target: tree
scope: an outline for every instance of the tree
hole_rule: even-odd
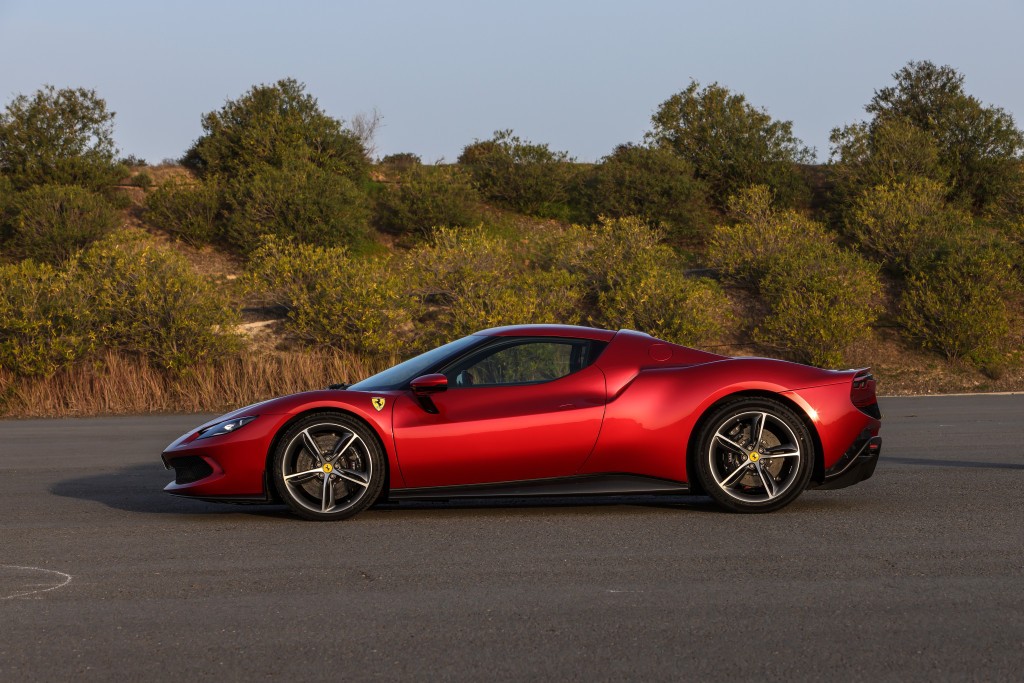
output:
[[[950,199],[961,202],[978,211],[1001,201],[1019,183],[1021,156],[1024,151],[1024,134],[1017,128],[1011,115],[1002,108],[984,105],[964,90],[964,76],[950,66],[938,66],[929,61],[911,61],[893,75],[895,84],[876,91],[864,110],[873,118],[866,124],[859,124],[859,136],[869,139],[867,155],[851,153],[849,129],[833,131],[833,155],[843,165],[855,167],[874,162],[874,154],[884,154],[887,149],[889,159],[899,159],[898,151],[883,142],[895,126],[907,131],[908,126],[919,132],[902,166],[914,166],[922,163],[919,155],[924,148],[919,139],[924,135],[936,149],[937,165],[928,160],[929,171],[916,170],[915,174],[941,181],[949,179]],[[868,181],[868,185],[893,178],[875,178]]]
[[[258,85],[236,100],[230,100],[218,111],[207,113],[202,120],[203,134],[186,153],[183,163],[203,176],[220,175],[231,177],[243,175],[263,166],[285,169],[300,167],[310,164],[324,170],[340,173],[355,181],[361,181],[366,177],[369,167],[365,148],[355,133],[345,129],[341,121],[329,116],[320,108],[316,98],[306,93],[304,84],[292,79],[283,79],[272,85]]]
[[[204,201],[196,210],[216,217],[212,235],[246,253],[256,248],[260,236],[270,234],[329,245],[352,245],[366,240],[370,210],[364,184],[368,180],[369,164],[364,146],[355,133],[344,128],[342,122],[327,115],[300,82],[288,78],[271,85],[256,85],[239,99],[228,101],[221,110],[203,116],[203,132],[182,161],[197,172],[207,192],[196,192],[182,198]]]
[[[511,130],[495,131],[492,140],[477,140],[465,147],[457,162],[469,170],[476,186],[482,195],[515,210],[530,214],[548,216],[558,212],[559,207],[566,201],[569,174],[568,163],[573,161],[566,152],[553,151],[547,144],[535,144],[515,136]]]
[[[846,207],[867,189],[885,184],[909,182],[914,179],[928,179],[941,184],[948,182],[948,171],[941,162],[939,149],[930,135],[918,128],[906,117],[895,117],[872,125],[862,121],[833,131],[830,138],[833,147],[831,157],[835,188],[833,193],[836,203]]]
[[[49,184],[77,185],[94,190],[103,190],[116,183],[125,172],[125,168],[116,162],[118,152],[113,140],[113,122],[115,115],[93,89],[58,89],[48,84],[30,97],[22,94],[15,97],[0,116],[0,172],[9,176],[15,190],[24,190],[34,185]]]
[[[698,235],[711,224],[706,184],[695,177],[692,164],[665,148],[625,144],[619,146],[592,170],[585,182],[584,199],[590,220],[596,220],[600,216],[615,218],[637,216],[654,225],[662,225],[671,236],[677,238]]]
[[[652,129],[647,135],[647,140],[655,145],[670,149],[693,165],[698,178],[708,182],[717,206],[724,207],[728,197],[750,185],[763,184],[772,188],[781,203],[791,204],[806,191],[795,164],[812,162],[814,153],[792,134],[792,121],[776,121],[763,109],[758,109],[748,103],[744,95],[734,93],[715,82],[703,88],[694,79],[687,88],[664,101],[652,117]]]

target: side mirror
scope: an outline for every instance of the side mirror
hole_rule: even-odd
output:
[[[446,391],[448,387],[448,381],[446,376],[442,374],[429,374],[415,378],[410,384],[413,394],[420,397],[425,397],[434,394]]]

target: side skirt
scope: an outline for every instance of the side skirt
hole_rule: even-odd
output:
[[[574,476],[533,480],[453,486],[393,489],[387,494],[387,499],[392,501],[409,500],[441,500],[457,498],[611,495],[650,494],[684,494],[690,491],[686,483],[645,476],[626,474],[589,474]]]

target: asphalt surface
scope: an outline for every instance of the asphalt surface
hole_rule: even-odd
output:
[[[615,499],[411,504],[369,511],[349,522],[326,524],[300,521],[279,508],[239,508],[171,498],[160,491],[170,477],[157,460],[162,447],[203,418],[194,416],[0,422],[0,680],[220,680],[283,679],[578,680],[1022,680],[1024,673],[1024,395],[884,399],[883,457],[872,480],[846,490],[808,493],[777,514],[746,516],[717,512],[706,499],[637,497]]]

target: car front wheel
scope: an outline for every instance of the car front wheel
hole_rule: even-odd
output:
[[[384,454],[374,435],[361,420],[339,413],[316,413],[300,419],[288,429],[279,441],[273,456],[273,478],[280,496],[296,514],[311,520],[340,520],[356,515],[374,502],[383,488],[385,477]]]

